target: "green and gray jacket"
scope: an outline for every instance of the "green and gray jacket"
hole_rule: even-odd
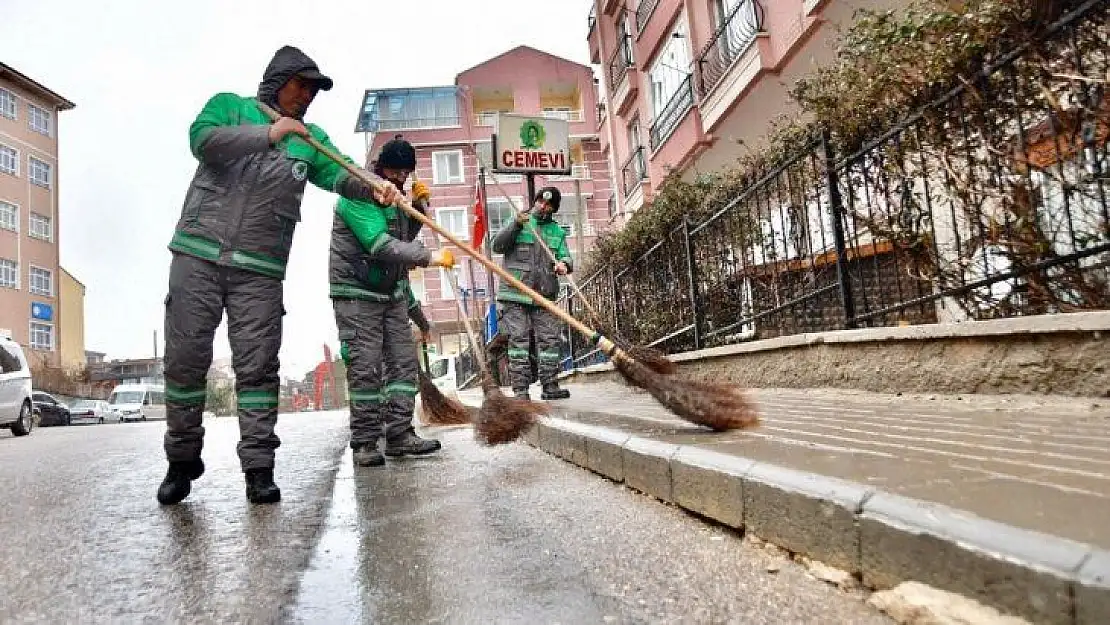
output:
[[[362,299],[380,302],[395,302],[408,299],[410,305],[415,302],[407,280],[408,271],[414,267],[427,267],[432,255],[421,243],[414,241],[421,224],[394,206],[383,207],[372,201],[360,201],[341,199],[337,204],[333,222],[329,261],[330,296],[334,299]]]
[[[276,92],[297,72],[313,65],[311,59],[296,50],[277,54],[266,71],[256,99],[223,92],[212,97],[189,128],[190,147],[199,164],[189,189],[169,249],[227,266],[233,266],[278,279],[283,279],[306,183],[355,199],[370,198],[370,188],[296,135],[286,135],[276,146],[269,143],[269,120],[257,105],[260,100],[276,108]],[[337,152],[324,131],[314,124],[305,124],[312,136],[329,148]]]
[[[504,255],[504,267],[509,273],[546,298],[553,299],[558,296],[560,288],[558,278],[554,271],[554,263],[533,237],[532,228],[527,228],[513,219],[497,233],[492,242],[493,251]],[[561,225],[551,219],[541,221],[534,214],[529,218],[531,224],[558,259],[566,264],[569,272],[572,268],[572,259],[566,244],[566,235]],[[533,299],[503,281],[498,290],[496,297],[497,301],[534,305]]]

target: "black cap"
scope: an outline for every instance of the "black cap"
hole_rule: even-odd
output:
[[[320,90],[325,91],[331,90],[334,84],[332,79],[325,75],[315,68],[309,68],[296,73],[300,78],[311,81],[317,85]]]
[[[552,208],[553,212],[557,212],[559,210],[561,199],[561,193],[556,187],[551,186],[543,188],[538,191],[537,198],[541,198],[548,202]]]

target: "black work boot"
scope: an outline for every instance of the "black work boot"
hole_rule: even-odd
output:
[[[379,450],[376,443],[356,444],[353,449],[353,461],[357,466],[366,467],[384,466],[385,462],[385,458]]]
[[[161,505],[174,505],[185,499],[191,491],[191,481],[196,480],[203,475],[205,468],[203,462],[199,459],[191,461],[170,462],[167,473],[157,492],[157,499]]]
[[[437,440],[420,438],[413,430],[409,429],[395,439],[387,439],[385,449],[385,455],[391,457],[397,457],[409,455],[426,455],[437,451],[441,449],[441,443]]]
[[[542,400],[551,400],[566,399],[570,397],[570,394],[568,390],[560,388],[558,382],[553,381],[543,383],[541,396]]]
[[[530,398],[529,391],[528,387],[519,387],[513,389],[514,396],[519,399],[524,399],[529,400]]]
[[[251,503],[258,504],[278,503],[281,498],[280,490],[274,482],[272,467],[263,469],[249,469],[245,471],[246,489],[247,498]]]

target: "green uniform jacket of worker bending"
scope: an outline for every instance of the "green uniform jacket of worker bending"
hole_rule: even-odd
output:
[[[421,224],[394,206],[383,207],[372,201],[359,201],[342,199],[337,203],[332,233],[329,264],[330,296],[334,299],[360,299],[380,302],[415,301],[411,296],[407,275],[412,267],[427,267],[432,253],[414,240]]]

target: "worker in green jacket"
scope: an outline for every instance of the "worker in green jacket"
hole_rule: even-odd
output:
[[[350,402],[351,445],[354,462],[360,466],[381,466],[386,462],[378,443],[384,438],[384,455],[392,457],[426,455],[441,449],[440,441],[421,438],[412,425],[419,367],[409,324],[410,304],[415,302],[407,278],[411,268],[433,266],[453,268],[453,256],[445,249],[431,252],[415,239],[421,224],[397,208],[369,201],[339,200],[333,223],[329,264],[330,293],[343,352],[347,354],[347,377]],[[399,136],[384,145],[373,169],[400,189],[416,167],[415,149]],[[416,180],[411,191],[416,207],[425,208],[431,196],[427,186]]]
[[[302,120],[317,92],[331,90],[334,81],[320,72],[315,62],[294,46],[278,49],[264,72],[255,98],[222,92],[210,98],[189,128],[190,148],[198,163],[169,247],[172,253],[165,307],[165,351],[164,369],[167,416],[164,448],[170,467],[156,494],[163,506],[178,503],[190,494],[191,483],[204,473],[202,413],[206,402],[206,376],[212,360],[214,334],[226,310],[236,384],[240,437],[237,451],[246,482],[246,494],[251,503],[274,503],[282,498],[273,478],[275,450],[281,443],[275,432],[278,413],[279,363],[283,314],[283,279],[306,183],[348,198],[394,204],[399,190],[387,182],[373,188],[312,147],[304,138],[310,135],[334,151],[325,131]],[[269,105],[283,117],[272,123],[259,104]]]
[[[553,219],[561,203],[561,193],[554,186],[539,190],[532,210],[518,213],[516,219],[505,225],[492,241],[493,251],[504,255],[504,269],[550,301],[556,299],[560,290],[558,276],[572,272],[572,259],[566,244],[565,230]],[[561,357],[560,346],[560,323],[557,318],[507,282],[502,282],[496,296],[502,307],[502,326],[507,334],[510,380],[516,396],[526,398],[532,377],[529,355],[530,333],[534,335],[538,364],[538,376],[542,386],[542,400],[567,399],[570,391],[560,388],[557,379]],[[534,239],[535,231],[553,252],[557,260],[553,261]]]

